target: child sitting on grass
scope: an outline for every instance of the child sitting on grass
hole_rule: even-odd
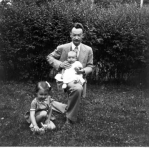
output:
[[[62,73],[61,75],[60,73],[55,76],[55,79],[59,82],[63,82],[62,88],[64,89],[67,88],[67,84],[74,81],[77,83],[81,83],[79,84],[83,85],[85,81],[83,78],[83,75],[81,74],[77,74],[77,71],[82,69],[83,68],[82,64],[78,61],[77,60],[77,56],[76,52],[72,51],[70,51],[69,53],[68,51],[68,56],[67,60],[71,65],[71,67],[69,68],[64,70],[63,68]]]
[[[52,107],[50,101],[51,103],[51,96],[49,95],[51,90],[51,88],[50,84],[46,81],[41,81],[40,83],[39,81],[36,87],[36,95],[37,95],[35,99],[31,102],[31,105],[30,112],[27,112],[25,115],[25,117],[28,123],[30,123],[30,126],[29,126],[34,133],[41,133],[39,134],[45,133],[45,130],[50,129],[54,129],[56,128],[55,124],[51,121]]]

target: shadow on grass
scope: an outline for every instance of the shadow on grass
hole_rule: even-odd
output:
[[[57,119],[56,119],[55,123],[57,127],[55,131],[50,131],[43,135],[33,135],[30,131],[28,125],[25,121],[23,116],[26,111],[29,110],[31,101],[34,97],[34,84],[23,83],[7,82],[2,82],[0,89],[0,96],[1,100],[0,107],[0,140],[0,146],[103,146],[149,146],[149,118],[148,110],[149,100],[149,90],[143,90],[141,93],[138,89],[125,86],[114,87],[113,85],[102,88],[99,86],[92,85],[88,85],[87,98],[82,100],[81,107],[78,117],[78,120],[76,124],[72,125],[72,128],[68,130],[62,130],[61,128],[65,121],[64,115],[53,112]],[[67,101],[67,94],[57,93],[56,84],[52,82],[53,92],[53,98],[58,101],[66,103]]]

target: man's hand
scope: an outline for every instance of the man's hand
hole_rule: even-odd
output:
[[[71,64],[67,61],[65,61],[60,64],[60,68],[65,69],[67,69],[71,67]]]

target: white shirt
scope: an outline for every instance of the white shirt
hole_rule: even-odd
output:
[[[77,58],[79,56],[80,48],[81,43],[76,47],[78,47]],[[76,46],[73,44],[73,41],[72,43],[72,52],[74,50]]]

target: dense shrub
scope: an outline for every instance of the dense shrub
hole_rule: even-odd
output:
[[[12,62],[15,73],[17,75],[21,78],[31,78],[47,76],[50,68],[45,58],[47,54],[51,52],[57,45],[63,42],[68,35],[65,35],[66,29],[64,29],[67,25],[67,21],[56,5],[50,4],[48,6],[44,6],[39,7],[35,2],[28,1],[28,3],[21,2],[15,3],[12,7],[1,9],[3,16],[1,23],[1,34],[3,46],[2,52],[2,58],[5,63]],[[61,31],[63,31],[63,38],[61,38],[62,34]],[[59,25],[61,21],[62,25]]]
[[[55,49],[59,45],[70,41],[70,30],[74,22],[81,22],[85,27],[85,34],[84,43],[85,43],[93,47],[94,57],[94,63],[98,65],[100,72],[97,74],[102,78],[108,75],[109,78],[120,78],[136,69],[141,68],[147,63],[145,57],[147,50],[147,36],[149,21],[148,23],[149,10],[146,8],[141,9],[132,4],[126,5],[112,5],[107,8],[103,8],[98,5],[91,5],[91,1],[79,2],[81,3],[58,1],[50,1],[52,2],[44,1],[42,2],[29,0],[25,1],[14,1],[13,6],[0,6],[0,10],[1,16],[0,21],[1,31],[0,29],[1,47],[1,61],[9,68],[5,68],[6,73],[10,75],[13,73],[17,78],[28,79],[33,79],[35,78],[40,79],[47,78],[51,67],[49,65],[46,61],[46,55]],[[11,68],[11,74],[10,71],[10,66]]]
[[[109,73],[110,76],[116,78],[120,79],[119,78],[123,77],[123,75],[135,69],[141,68],[145,63],[144,64],[145,60],[144,54],[147,49],[147,45],[146,34],[147,28],[143,25],[147,25],[147,21],[146,21],[148,16],[144,10],[142,11],[135,6],[131,5],[120,5],[117,7],[111,7],[108,9],[99,9],[97,8],[95,14],[94,12],[94,16],[96,14],[97,15],[92,24],[94,28],[91,32],[89,32],[92,38],[94,34],[94,41],[92,41],[93,45],[97,49],[95,52],[95,59],[98,59],[101,68],[103,68],[104,74],[101,70],[101,75],[105,75],[105,73]]]

